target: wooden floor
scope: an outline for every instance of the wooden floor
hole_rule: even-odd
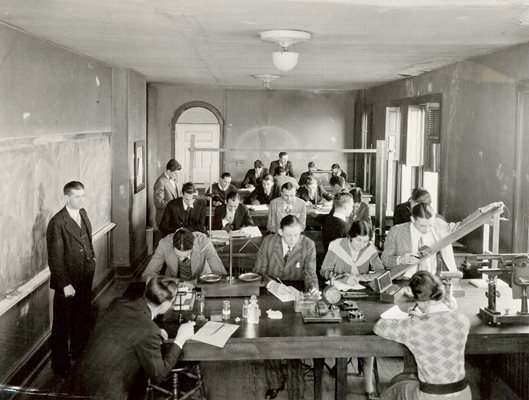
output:
[[[266,387],[262,362],[213,362],[201,364],[209,400],[252,400],[264,399]],[[51,369],[49,360],[32,382],[27,385],[31,388],[47,392],[51,395],[44,396],[26,395],[16,397],[20,399],[53,398],[57,394],[62,383],[60,379],[54,376]],[[391,378],[402,371],[402,358],[377,358],[380,378],[380,385],[382,390],[387,387]],[[347,384],[347,400],[361,400],[366,398],[363,392],[362,377],[355,374],[356,362],[349,366],[349,374]],[[112,284],[96,301],[96,314],[104,311],[112,299],[123,294],[129,282],[119,281]],[[499,380],[493,384],[492,400],[521,400],[503,381]],[[473,399],[480,399],[479,391],[480,371],[477,367],[467,363],[466,370],[471,386]],[[323,377],[323,400],[329,400],[334,398],[334,379],[326,368]],[[305,400],[313,400],[313,380],[312,373],[308,372],[305,377]],[[219,372],[229,370],[232,379],[226,381]],[[286,400],[288,396],[286,390],[279,393],[278,400]],[[333,366],[334,360],[325,360],[329,365]],[[250,378],[242,379],[237,378],[243,375]]]

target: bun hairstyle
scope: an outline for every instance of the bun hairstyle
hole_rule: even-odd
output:
[[[428,271],[417,271],[412,277],[409,285],[411,289],[415,299],[421,301],[436,300],[440,300],[443,296],[444,292],[444,288],[442,283],[440,279]]]

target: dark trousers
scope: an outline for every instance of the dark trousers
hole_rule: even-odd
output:
[[[282,386],[287,382],[288,398],[290,400],[303,400],[304,396],[304,377],[301,359],[289,359],[287,362],[288,370],[287,368],[288,380],[283,371],[281,364],[281,360],[264,360],[265,374],[268,388],[276,389]]]
[[[73,285],[76,292],[75,296],[66,298],[62,290],[56,290],[54,295],[53,304],[53,319],[51,337],[51,348],[52,368],[55,372],[62,373],[67,372],[70,367],[70,356],[75,359],[79,356],[88,338],[91,328],[91,309],[92,285],[93,273],[85,275],[81,282]]]

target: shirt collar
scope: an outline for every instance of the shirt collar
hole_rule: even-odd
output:
[[[282,237],[282,245],[283,251],[283,255],[287,254],[289,246],[288,245]],[[291,251],[293,248],[294,247],[291,247]]]
[[[188,203],[183,202],[184,211],[185,210],[187,210],[189,208],[193,208],[194,202],[193,200],[193,203],[190,205],[186,204]]]
[[[67,205],[66,204],[66,209],[70,216],[75,219],[80,215],[80,210],[75,210],[71,208]]]

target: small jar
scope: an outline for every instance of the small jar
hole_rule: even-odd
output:
[[[222,318],[223,320],[227,320],[230,319],[231,313],[231,307],[230,302],[229,300],[225,300],[223,301]]]
[[[248,314],[249,300],[247,299],[245,299],[243,303],[242,312],[242,317],[244,318],[248,318]]]

